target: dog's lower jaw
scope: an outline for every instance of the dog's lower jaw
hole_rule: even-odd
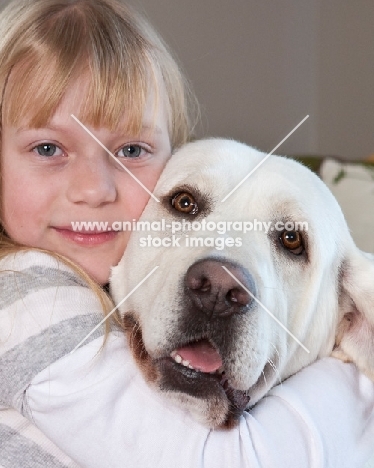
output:
[[[227,398],[222,398],[200,399],[182,392],[172,391],[166,391],[161,392],[173,403],[177,406],[190,413],[194,420],[211,429],[224,428],[230,428],[236,426],[237,420],[226,427],[226,423],[228,420],[227,415],[229,411],[229,406]]]
[[[169,359],[160,359],[156,364],[159,377],[157,381],[157,385],[162,392],[166,393],[175,400],[178,404],[188,408],[195,418],[205,425],[213,429],[228,429],[234,427],[238,422],[243,412],[248,406],[250,398],[247,392],[237,390],[231,387],[224,375],[203,373],[183,367]]]
[[[229,429],[237,425],[244,410],[248,408],[250,397],[246,392],[233,389],[225,378],[220,375],[201,374],[181,367],[179,371],[174,368],[179,365],[169,358],[153,360],[145,348],[140,327],[134,315],[128,312],[123,319],[123,326],[134,358],[146,381],[161,391],[183,408],[187,408],[197,421],[213,429]],[[188,387],[192,389],[188,394]],[[182,390],[177,388],[182,386]]]

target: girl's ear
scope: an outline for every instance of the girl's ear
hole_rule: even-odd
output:
[[[356,249],[347,257],[343,267],[341,276],[340,319],[337,331],[336,344],[332,355],[347,362],[354,362],[359,368],[363,372],[374,381],[374,255],[364,253]]]

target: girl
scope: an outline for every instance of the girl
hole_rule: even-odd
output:
[[[116,222],[139,218],[159,175],[173,150],[187,141],[191,132],[184,80],[165,46],[152,29],[117,0],[16,0],[2,12],[0,22],[1,156],[1,232],[0,397],[0,465],[10,467],[167,467],[274,466],[360,466],[372,449],[374,386],[352,366],[328,359],[311,366],[276,389],[231,431],[210,431],[149,390],[129,355],[123,334],[113,326],[104,345],[102,329],[97,330],[74,354],[68,354],[94,327],[111,305],[101,286],[108,282],[110,268],[118,262],[126,246],[128,233],[105,230],[91,232],[73,230],[72,222]],[[26,421],[34,422],[40,431]]]

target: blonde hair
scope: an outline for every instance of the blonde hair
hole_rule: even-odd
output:
[[[112,130],[118,129],[125,114],[128,118],[126,130],[136,134],[141,129],[144,108],[150,91],[155,93],[156,107],[162,92],[166,99],[166,106],[171,144],[173,149],[182,145],[190,138],[192,127],[190,116],[190,104],[195,102],[179,67],[163,42],[150,25],[119,0],[14,0],[0,14],[0,99],[1,121],[14,126],[27,118],[31,127],[44,127],[54,114],[69,85],[83,77],[88,77],[85,101],[77,117],[88,125],[96,127],[104,126]],[[0,258],[24,248],[8,238],[0,226]],[[74,267],[81,275],[88,277],[79,267]]]

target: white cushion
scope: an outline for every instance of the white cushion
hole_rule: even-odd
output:
[[[374,252],[374,167],[367,167],[360,163],[348,163],[329,158],[326,158],[323,162],[320,168],[320,175],[322,179],[328,186],[338,201],[345,216],[353,238],[360,249],[369,252]]]

